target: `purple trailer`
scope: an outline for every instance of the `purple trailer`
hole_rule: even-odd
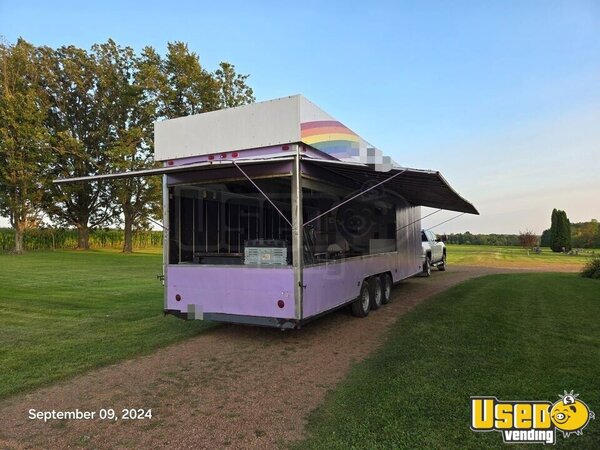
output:
[[[348,304],[360,318],[389,301],[392,284],[422,272],[420,205],[477,214],[473,205],[458,195],[438,172],[410,169],[399,166],[338,121],[300,95],[155,123],[155,160],[163,162],[163,167],[142,171],[57,181],[70,182],[94,179],[163,175],[164,279],[164,312],[184,318],[269,326],[285,329],[300,327],[303,323]]]

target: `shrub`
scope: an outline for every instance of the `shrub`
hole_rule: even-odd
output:
[[[596,279],[600,279],[600,257],[595,257],[592,259],[590,259],[581,272],[581,276]]]

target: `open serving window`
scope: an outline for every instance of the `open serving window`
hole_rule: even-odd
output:
[[[292,185],[290,176],[276,176],[267,178],[248,180],[211,181],[176,185],[168,187],[169,235],[168,264],[188,264],[274,267],[292,265]],[[372,254],[396,251],[396,206],[406,201],[380,188],[358,197],[356,186],[326,183],[312,179],[302,179],[303,264],[314,264]]]
[[[278,266],[291,264],[291,224],[285,218],[291,218],[291,177],[274,177],[254,181],[270,200],[260,193],[252,183],[247,180],[241,180],[180,185],[169,188],[169,264],[248,265]]]

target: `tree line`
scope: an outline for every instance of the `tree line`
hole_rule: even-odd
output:
[[[593,219],[589,222],[573,223],[571,225],[571,240],[573,248],[600,248],[600,224],[597,219]]]
[[[494,246],[513,246],[534,247],[538,245],[542,247],[549,247],[555,252],[569,251],[573,248],[600,248],[600,223],[595,218],[588,222],[570,223],[565,211],[554,209],[551,215],[551,226],[539,236],[530,231],[521,232],[517,234],[474,234],[469,232],[461,233],[455,233],[447,235],[447,242],[453,244],[489,245]]]
[[[519,235],[515,234],[474,234],[468,231],[463,233],[453,233],[447,235],[447,242],[451,244],[489,245],[494,246],[520,246]]]
[[[150,219],[160,217],[161,201],[160,179],[154,177],[55,185],[53,179],[86,176],[154,167],[153,152],[153,122],[250,103],[256,100],[247,82],[248,75],[238,74],[233,64],[223,62],[212,72],[201,66],[198,55],[182,42],[168,42],[166,55],[162,55],[149,45],[138,53],[130,47],[119,45],[110,39],[87,50],[70,45],[57,48],[34,45],[21,38],[15,43],[0,42],[0,215],[7,217],[15,232],[14,252],[23,253],[23,234],[25,230],[39,226],[44,218],[61,227],[75,228],[78,234],[77,248],[89,249],[89,230],[110,225],[124,226],[124,252],[131,252],[133,229],[148,229]]]

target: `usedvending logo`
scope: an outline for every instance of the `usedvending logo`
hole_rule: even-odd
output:
[[[565,390],[563,395],[559,395],[559,400],[554,403],[547,401],[501,401],[495,397],[471,396],[471,429],[476,432],[496,431],[501,433],[504,443],[533,443],[556,444],[556,430],[562,432],[564,438],[568,438],[572,434],[581,435],[583,430],[595,415],[584,402],[578,399],[579,394],[569,393]]]

